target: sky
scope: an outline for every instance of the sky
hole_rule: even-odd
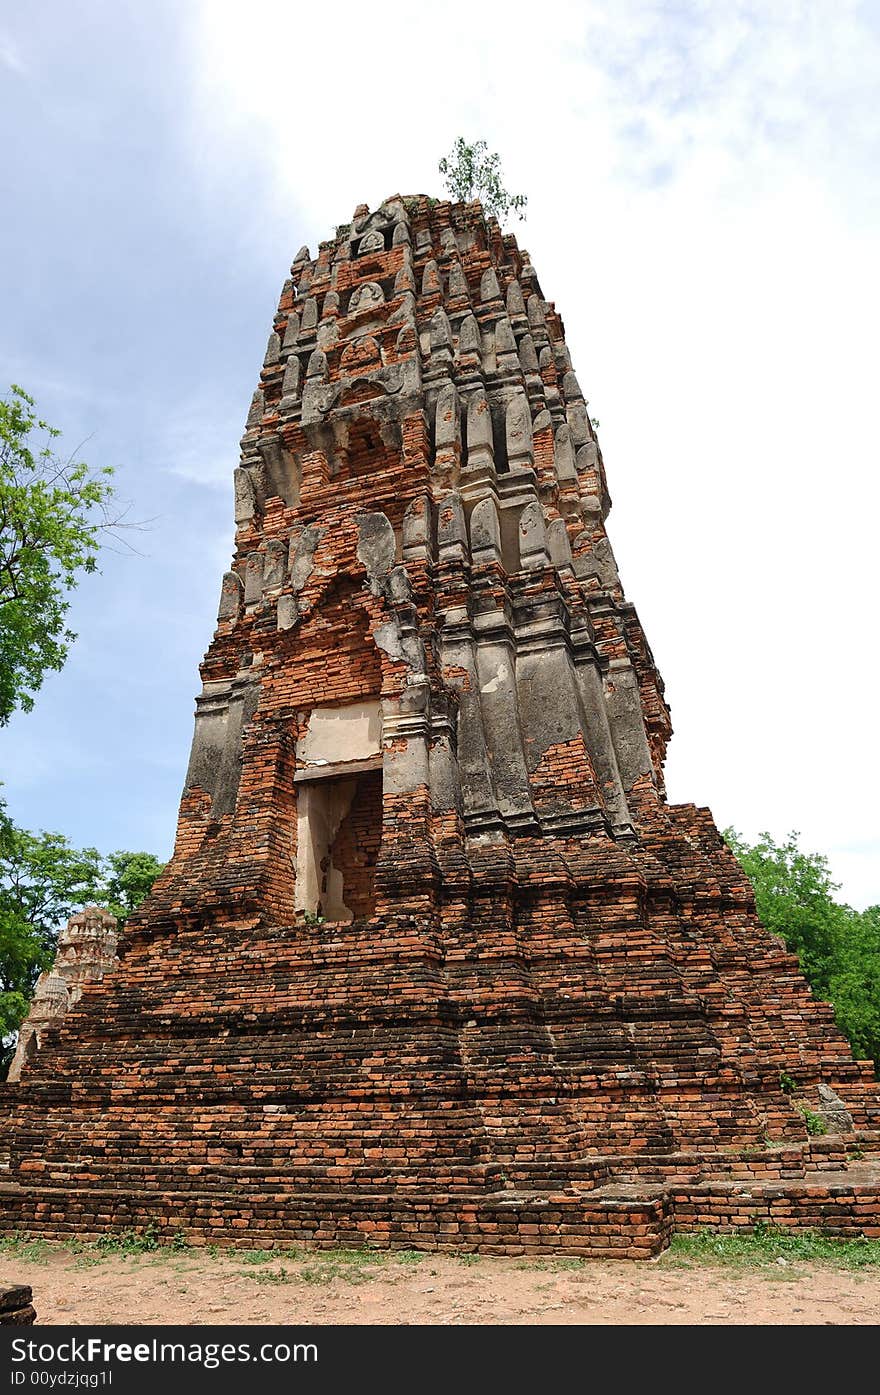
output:
[[[69,616],[78,637],[63,672],[47,677],[34,709],[0,730],[0,780],[17,823],[62,832],[79,845],[170,853],[191,735],[198,664],[213,634],[222,574],[232,553],[232,469],[281,286],[295,253],[394,192],[444,194],[436,164],[459,134],[499,151],[508,188],[528,195],[527,221],[511,226],[563,317],[574,365],[596,418],[614,504],[608,526],[628,598],[635,603],[665,682],[675,730],[666,769],[670,800],[700,804],[748,837],[799,830],[803,847],[827,854],[845,900],[858,907],[880,902],[878,556],[877,334],[880,135],[880,5],[849,0],[692,0],[555,3],[337,4],[322,11],[286,0],[77,0],[0,6],[0,90],[5,206],[0,226],[0,385],[22,383],[70,449],[96,466],[111,464],[132,518],[147,522],[77,590]]]

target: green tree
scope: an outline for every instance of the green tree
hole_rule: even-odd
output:
[[[880,906],[860,913],[835,898],[840,886],[833,880],[826,856],[801,851],[796,832],[779,844],[766,831],[751,845],[730,828],[724,835],[754,887],[758,915],[766,927],[781,936],[790,950],[797,954],[803,973],[818,996],[834,1005],[836,1021],[860,1059],[872,1058],[880,1065]]]
[[[830,981],[830,1000],[834,1003],[837,1022],[850,1041],[857,1056],[863,1059],[871,1057],[880,1068],[880,905],[875,905],[854,916]]]
[[[0,399],[0,725],[5,725],[17,707],[29,711],[47,670],[61,670],[75,635],[66,627],[65,618],[70,604],[67,598],[83,574],[95,572],[102,535],[121,527],[122,519],[110,512],[115,492],[110,482],[111,466],[92,471],[85,463],[58,458],[53,447],[60,433],[36,416],[33,398],[14,384],[7,397]]]
[[[488,152],[486,142],[481,140],[470,145],[460,136],[455,142],[449,156],[441,159],[438,166],[450,195],[457,201],[480,200],[486,214],[502,220],[512,211],[523,219],[528,196],[521,194],[511,195],[502,183],[500,155]]]
[[[784,939],[787,947],[797,954],[804,972],[816,992],[827,999],[842,936],[853,911],[836,901],[834,894],[840,887],[833,881],[826,856],[803,852],[798,846],[798,833],[792,832],[784,842],[778,843],[765,831],[752,846],[731,830],[726,830],[725,837],[754,887],[758,914],[763,924]]]
[[[150,853],[118,851],[105,858],[104,903],[122,926],[128,917],[144,900],[158,877],[166,865]]]

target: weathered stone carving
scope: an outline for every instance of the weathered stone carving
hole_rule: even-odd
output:
[[[329,375],[327,355],[324,351],[316,349],[309,357],[306,376],[311,380],[327,381]]]
[[[462,320],[459,330],[459,343],[458,347],[459,357],[463,361],[470,355],[476,367],[480,366],[482,348],[481,335],[478,323],[473,314],[469,314]]]
[[[473,510],[470,522],[470,538],[472,559],[475,564],[486,562],[496,562],[501,560],[501,538],[497,507],[491,496],[478,501]]]
[[[450,300],[461,297],[469,300],[469,290],[466,277],[460,261],[456,258],[450,265],[448,279],[448,295]]]
[[[244,599],[246,604],[254,604],[262,598],[263,584],[264,553],[257,551],[248,554],[245,571]]]
[[[294,405],[301,392],[301,366],[298,358],[293,354],[288,360],[282,382],[282,398],[280,406],[284,410]]]
[[[422,276],[421,294],[425,297],[441,293],[442,289],[442,284],[437,262],[431,258],[425,265]]]
[[[482,274],[480,285],[480,297],[482,302],[489,302],[500,298],[500,290],[497,275],[494,268],[489,268]]]
[[[246,468],[236,468],[234,472],[235,519],[237,525],[248,523],[253,519],[256,506],[256,498],[252,476]]]
[[[367,282],[355,290],[349,303],[348,312],[349,316],[375,310],[385,302],[385,296],[380,285],[375,282]]]
[[[514,470],[531,468],[534,462],[534,447],[532,433],[532,421],[528,400],[523,392],[517,392],[509,401],[506,411],[506,444],[509,469]]]
[[[360,241],[358,248],[359,255],[363,255],[366,253],[375,252],[384,250],[384,235],[381,230],[376,229],[367,233]]]
[[[300,337],[306,340],[313,337],[318,323],[318,307],[317,300],[313,295],[306,299],[302,310],[300,326]]]
[[[524,374],[537,376],[539,372],[539,367],[534,345],[531,335],[526,332],[519,342],[518,350]]]
[[[277,333],[273,332],[269,337],[266,353],[264,359],[264,367],[269,367],[273,366],[279,362],[281,351],[281,338]]]
[[[264,591],[274,590],[282,585],[285,579],[287,556],[287,544],[279,539],[272,539],[267,543],[263,572],[263,587]]]
[[[218,613],[218,620],[237,620],[239,616],[243,599],[243,587],[241,579],[235,571],[228,571],[224,576],[221,591],[221,598]]]
[[[295,311],[291,311],[288,318],[282,343],[282,352],[291,351],[295,349],[298,342],[300,331],[300,317]]]

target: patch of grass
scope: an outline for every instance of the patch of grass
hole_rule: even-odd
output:
[[[368,1248],[336,1248],[309,1252],[310,1261],[335,1265],[340,1267],[351,1266],[359,1267],[372,1265],[391,1264],[401,1261],[407,1263],[417,1262],[424,1257],[423,1252],[400,1250]]]
[[[124,1255],[140,1255],[157,1251],[160,1247],[159,1231],[155,1225],[150,1224],[142,1231],[130,1229],[101,1236],[95,1243],[95,1248],[103,1254]]]
[[[550,1257],[538,1260],[523,1260],[516,1264],[517,1269],[533,1271],[551,1271],[551,1272],[582,1269],[585,1265],[592,1262],[582,1257],[574,1256],[561,1256],[555,1257]]]
[[[246,1277],[261,1285],[280,1284],[291,1282],[299,1276],[281,1266],[276,1270],[261,1270],[257,1272],[242,1271],[242,1277]]]
[[[259,1266],[275,1262],[280,1258],[278,1250],[252,1249],[237,1251],[226,1251],[227,1255],[236,1261],[251,1266]],[[299,1252],[294,1249],[284,1251],[284,1258],[296,1258]]]
[[[80,1269],[90,1267],[102,1263],[106,1256],[97,1244],[72,1238],[65,1240],[48,1240],[23,1234],[16,1234],[9,1237],[0,1237],[0,1257],[6,1256],[38,1263],[47,1263],[52,1256],[72,1257],[76,1260],[75,1268]]]
[[[814,1111],[803,1101],[795,1101],[795,1105],[802,1114],[804,1118],[808,1134],[812,1136],[824,1136],[827,1132],[826,1125],[822,1117]]]
[[[76,1243],[65,1247],[65,1251],[75,1257],[75,1269],[80,1270],[93,1268],[107,1262],[111,1256],[99,1250],[93,1245],[88,1245],[81,1243]]]
[[[248,1277],[261,1284],[292,1283],[329,1284],[335,1281],[351,1284],[367,1283],[372,1270],[381,1265],[412,1264],[425,1257],[421,1252],[359,1248],[309,1251],[284,1250],[284,1259],[292,1258],[301,1262],[301,1267],[289,1270],[282,1265],[275,1269],[263,1269],[264,1264],[278,1262],[280,1256],[278,1251],[246,1251],[228,1255],[251,1266],[256,1272],[241,1271],[242,1277]]]
[[[777,1263],[781,1260],[791,1263],[802,1261],[824,1261],[845,1269],[857,1269],[880,1265],[880,1241],[863,1238],[834,1239],[815,1232],[787,1232],[771,1225],[759,1224],[752,1230],[734,1234],[722,1234],[707,1232],[674,1235],[668,1253],[660,1258],[666,1262],[690,1261],[760,1267]]]
[[[307,1262],[311,1275],[305,1278],[305,1282],[322,1282],[352,1274],[351,1282],[357,1282],[360,1271],[382,1265],[413,1265],[427,1258],[422,1251],[363,1248],[346,1248],[322,1250],[304,1250],[300,1248],[238,1250],[218,1245],[190,1246],[180,1230],[169,1240],[151,1223],[142,1232],[131,1229],[103,1235],[95,1241],[78,1240],[50,1241],[22,1233],[0,1238],[0,1255],[45,1264],[53,1255],[74,1256],[76,1269],[91,1268],[117,1256],[147,1258],[149,1263],[170,1264],[177,1272],[182,1268],[189,1270],[201,1259],[234,1263],[256,1270],[284,1262]],[[287,1282],[301,1277],[299,1270],[286,1270],[282,1264],[279,1269],[252,1276],[261,1282]],[[461,1256],[463,1263],[474,1263],[478,1257],[467,1254]]]
[[[23,1234],[15,1234],[7,1237],[0,1237],[0,1256],[26,1260],[37,1263],[46,1263],[53,1253],[58,1253],[60,1247],[45,1240],[28,1236]]]
[[[330,1265],[310,1265],[302,1268],[296,1276],[301,1282],[311,1285],[329,1284],[341,1278],[344,1282],[356,1284],[365,1281],[366,1277],[361,1270],[353,1269],[338,1269]]]

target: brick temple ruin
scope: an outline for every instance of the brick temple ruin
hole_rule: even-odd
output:
[[[601,453],[554,305],[546,300],[528,255],[475,205],[395,197],[295,259],[277,310],[235,477],[236,555],[223,581],[217,630],[205,659],[174,858],[120,938],[118,967],[85,985],[74,1006],[43,1028],[18,1082],[0,1086],[0,1226],[78,1237],[148,1224],[196,1243],[359,1243],[511,1253],[657,1254],[675,1229],[753,1225],[756,1221],[880,1236],[880,1091],[868,1064],[854,1062],[827,1005],[814,1000],[792,956],[756,919],[752,890],[705,809],[666,803],[662,765],[671,728],[662,684],[633,605],[625,600],[605,526],[610,503]]]
[[[118,940],[116,918],[106,910],[90,905],[71,918],[58,937],[56,953],[52,967],[40,975],[35,986],[28,1014],[21,1025],[15,1050],[8,1074],[8,1081],[17,1081],[26,1065],[41,1047],[43,1036],[49,1026],[57,1023],[79,999],[86,983],[114,970],[118,963],[116,952]]]

